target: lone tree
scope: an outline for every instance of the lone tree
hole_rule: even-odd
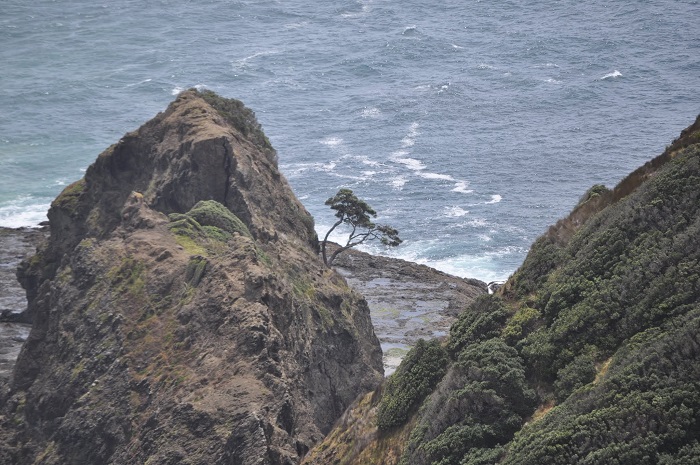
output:
[[[397,230],[387,225],[374,224],[370,219],[376,217],[376,212],[364,201],[355,196],[352,190],[343,188],[339,190],[335,196],[330,198],[324,203],[336,211],[335,215],[338,219],[334,225],[329,229],[324,238],[321,245],[323,261],[329,268],[338,255],[348,249],[370,240],[378,240],[385,245],[395,247],[402,243]],[[352,229],[345,245],[338,248],[328,258],[326,250],[329,234],[342,224],[346,224]]]

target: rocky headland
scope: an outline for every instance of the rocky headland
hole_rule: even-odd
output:
[[[456,278],[420,265],[351,250],[339,256],[335,271],[322,265],[313,221],[277,169],[276,155],[251,113],[240,102],[193,90],[181,93],[168,109],[103,152],[82,178],[66,188],[50,207],[48,238],[40,231],[0,230],[3,325],[19,332],[8,335],[5,370],[13,363],[13,349],[22,346],[11,377],[0,378],[0,464],[298,464],[422,464],[697,463],[700,459],[700,341],[700,247],[700,117],[668,149],[610,189],[594,185],[571,212],[536,241],[522,266],[494,295],[484,282]],[[384,365],[396,374],[385,379],[380,341],[385,350]],[[16,321],[32,323],[28,331]]]
[[[423,338],[443,338],[461,310],[487,289],[485,283],[454,277],[422,265],[350,250],[340,256],[334,272],[321,264],[312,220],[277,169],[276,155],[251,113],[240,102],[188,90],[164,112],[102,153],[82,178],[66,188],[51,205],[48,229],[1,229],[0,301],[3,311],[0,326],[0,426],[3,463],[200,463],[293,464],[324,436],[354,399],[376,387],[382,381],[382,353],[375,332],[380,336],[386,371],[392,373],[410,347]]]
[[[23,315],[33,326],[21,350],[8,391],[2,392],[0,424],[0,462],[8,464],[142,463],[157,464],[293,464],[319,441],[358,395],[376,387],[383,378],[381,351],[365,300],[319,260],[313,219],[295,197],[277,166],[276,155],[250,111],[239,102],[223,99],[210,92],[186,91],[162,113],[103,152],[88,169],[84,178],[65,188],[49,210],[50,236],[32,257],[21,262],[18,275],[29,302]]]

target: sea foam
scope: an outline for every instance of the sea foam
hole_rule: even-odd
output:
[[[454,181],[453,177],[449,175],[436,173],[432,173],[428,172],[429,173],[420,173],[419,175],[424,178],[426,179],[439,180]]]
[[[445,208],[446,214],[445,216],[450,217],[461,217],[466,215],[469,214],[469,211],[457,206],[452,206],[454,207],[447,207]]]
[[[413,158],[405,157],[407,158],[397,158],[393,160],[396,162],[405,165],[408,169],[416,171],[424,170],[426,167],[421,161]]]
[[[452,190],[452,192],[455,192],[467,194],[473,193],[473,189],[468,189],[468,182],[464,181],[460,181],[455,184],[455,186]]]
[[[30,196],[22,196],[0,207],[0,226],[9,228],[30,227],[36,227],[42,222],[47,220],[47,212],[50,206],[50,202],[43,199],[37,199]]]
[[[612,78],[622,77],[623,76],[622,73],[617,70],[615,70],[611,73],[609,73],[601,77],[600,80],[604,80]]]

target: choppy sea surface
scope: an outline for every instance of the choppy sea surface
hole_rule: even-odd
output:
[[[3,0],[0,17],[0,226],[35,225],[44,220],[50,201],[68,184],[78,178],[102,150],[164,109],[179,91],[192,87],[211,89],[224,96],[237,98],[253,109],[278,152],[281,169],[308,210],[315,216],[320,234],[334,221],[324,202],[341,187],[349,187],[379,211],[378,221],[398,228],[405,243],[392,251],[373,246],[369,250],[422,262],[451,273],[489,281],[504,279],[518,267],[534,239],[573,207],[586,189],[597,182],[611,186],[632,170],[660,152],[700,113],[700,3],[690,0],[572,1],[350,1],[169,1]]]

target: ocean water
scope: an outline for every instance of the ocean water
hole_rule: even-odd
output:
[[[69,183],[77,179],[102,150],[164,109],[179,91],[192,87],[211,89],[224,96],[239,98],[252,108],[278,152],[281,169],[323,233],[334,219],[323,202],[341,187],[349,187],[379,211],[377,220],[398,228],[405,243],[389,251],[372,244],[369,250],[422,262],[454,274],[490,281],[504,279],[519,266],[533,240],[572,208],[586,189],[599,182],[610,186],[662,150],[700,113],[700,6],[698,1],[631,0],[626,2],[555,0],[521,2],[381,0],[311,2],[259,0],[237,1],[217,0],[173,1],[2,0],[0,20],[0,226],[35,225],[44,220],[50,201]]]

